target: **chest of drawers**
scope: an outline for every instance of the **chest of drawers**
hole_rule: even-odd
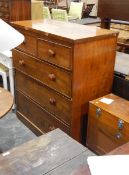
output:
[[[121,145],[129,141],[129,102],[126,100],[113,94],[109,94],[101,98],[94,100],[90,102],[89,112],[88,121],[88,133],[87,144],[91,149],[95,151],[99,154],[104,154],[109,152]],[[110,99],[112,100],[110,104]]]
[[[77,140],[81,142],[83,120],[86,116],[88,107],[89,100],[99,97],[108,93],[111,91],[113,76],[117,35],[116,33],[106,30],[98,29],[94,27],[83,26],[78,24],[68,23],[51,20],[47,20],[43,21],[30,21],[14,22],[12,25],[25,35],[25,41],[19,47],[13,50],[13,62],[16,70],[15,75],[16,94],[17,114],[22,121],[34,131],[40,134],[49,131],[58,127],[70,135]]]
[[[1,18],[7,22],[13,21],[17,21],[31,19],[31,0],[0,0],[0,18]]]

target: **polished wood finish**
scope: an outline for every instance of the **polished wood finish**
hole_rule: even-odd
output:
[[[70,128],[64,123],[52,116],[52,114],[51,114],[44,109],[38,104],[37,104],[33,101],[25,96],[19,91],[16,92],[17,98],[16,98],[18,109],[18,114],[19,118],[24,118],[22,119],[27,120],[27,122],[31,121],[30,123],[30,127],[32,124],[34,128],[33,131],[35,131],[37,134],[36,130],[39,129],[37,130],[41,133],[39,134],[48,133],[46,132],[56,129],[54,128],[59,128],[69,134],[70,134]],[[38,121],[37,119],[38,117]],[[25,106],[27,107],[24,107]],[[28,124],[29,126],[29,123]]]
[[[88,128],[87,145],[93,150],[99,154],[103,154],[107,153],[121,145],[129,141],[129,101],[128,101],[117,96],[113,94],[109,94],[101,98],[94,100],[90,102],[89,112],[88,121]],[[103,98],[106,98],[114,100],[111,104],[107,104],[99,101]],[[121,127],[120,125],[121,120],[123,123]],[[100,111],[97,113],[98,109]]]
[[[61,175],[59,174],[65,175],[69,175],[74,174],[75,171],[83,166],[87,164],[87,153],[88,149],[80,144],[58,129],[41,136],[22,145],[18,147],[14,148],[10,150],[5,154],[4,153],[0,155],[0,174],[3,175],[15,175],[15,174],[19,175],[23,174],[32,175],[41,175],[39,174],[46,175]]]
[[[14,21],[26,20],[31,19],[31,0],[0,0],[0,18],[1,18],[7,22]]]
[[[10,92],[9,92],[6,90],[2,88],[0,88],[0,118],[1,118],[10,111],[11,108],[13,104],[13,97]]]
[[[93,27],[51,20],[29,21],[16,22],[12,24],[18,30],[23,33],[24,33],[27,38],[23,44],[13,51],[13,58],[14,66],[16,69],[16,74],[15,78],[16,82],[16,90],[21,91],[25,96],[41,106],[43,109],[52,114],[55,119],[59,120],[68,126],[70,130],[70,135],[77,140],[81,142],[82,132],[82,124],[83,116],[87,114],[88,104],[89,100],[91,100],[106,94],[110,92],[112,85],[114,68],[117,33],[111,31],[100,29]],[[32,122],[33,119],[29,118],[30,123],[36,125],[39,121],[38,112],[36,113],[37,121]],[[21,107],[26,108],[24,104],[18,104],[18,113]],[[28,119],[29,112],[24,116]],[[34,41],[32,46],[30,41]]]
[[[23,92],[27,97],[27,95],[32,99],[42,106],[43,106],[45,110],[49,111],[58,118],[62,121],[69,125],[71,124],[71,117],[70,113],[71,109],[71,100],[67,98],[62,98],[62,96],[58,93],[55,92],[49,88],[47,88],[40,83],[38,83],[31,78],[19,72],[16,72],[15,77],[16,75],[16,85],[17,89]],[[26,82],[26,86],[25,87],[24,82]],[[37,91],[34,90],[37,89]]]

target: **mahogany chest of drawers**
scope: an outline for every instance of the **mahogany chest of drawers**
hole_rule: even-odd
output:
[[[13,50],[13,61],[15,69],[15,79],[16,95],[17,113],[18,117],[29,127],[38,134],[50,131],[58,127],[70,135],[77,140],[81,142],[82,130],[82,125],[83,117],[87,117],[88,101],[109,93],[111,91],[115,58],[115,53],[117,37],[116,33],[110,31],[82,25],[51,20],[38,21],[24,21],[11,23],[16,28],[25,35],[25,42]]]
[[[113,94],[110,94],[90,102],[89,112],[88,121],[88,128],[87,145],[93,150],[99,154],[104,154],[109,152],[121,145],[129,141],[129,101],[126,100]]]
[[[17,21],[31,19],[31,0],[0,0],[0,18],[6,21],[7,22],[13,21]]]

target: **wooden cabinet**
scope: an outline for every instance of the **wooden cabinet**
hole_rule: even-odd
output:
[[[121,145],[129,141],[129,101],[123,99],[113,94],[110,94],[90,102],[89,112],[88,121],[88,128],[87,145],[93,150],[99,154],[103,154],[107,153]],[[110,100],[111,98],[111,102],[110,104]]]
[[[0,0],[0,18],[1,18],[7,22],[13,21],[17,21],[31,19],[31,0]]]
[[[86,117],[89,100],[102,96],[110,92],[112,85],[114,68],[117,33],[111,31],[100,29],[93,27],[84,26],[77,24],[63,22],[51,20],[47,20],[43,21],[25,21],[12,23],[13,27],[14,27],[25,35],[25,41],[13,51],[13,62],[16,70],[15,75],[16,94],[17,114],[22,121],[34,131],[40,134],[59,127],[77,140],[81,142],[82,130],[82,125],[83,117]]]

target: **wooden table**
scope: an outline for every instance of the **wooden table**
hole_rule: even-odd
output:
[[[0,175],[33,175],[70,175],[76,173],[79,168],[86,166],[87,162],[88,149],[74,140],[62,131],[59,129],[57,129],[39,137],[11,150],[6,153],[0,155]]]
[[[13,104],[13,97],[10,92],[9,92],[6,90],[2,88],[0,88],[0,118],[1,118],[7,113],[8,113],[11,108]]]

